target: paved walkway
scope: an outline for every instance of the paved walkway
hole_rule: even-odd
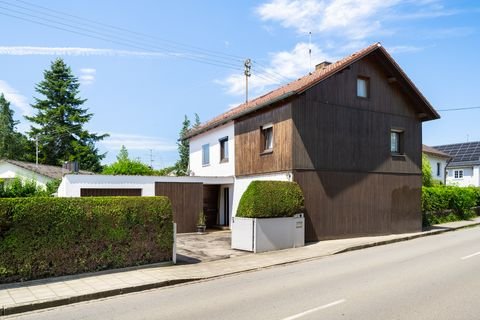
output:
[[[161,287],[195,280],[206,279],[278,265],[313,259],[347,251],[411,239],[440,233],[480,224],[480,216],[474,220],[449,223],[435,226],[432,230],[417,233],[323,241],[299,248],[256,254],[248,254],[241,256],[201,263],[184,265],[176,265],[166,264],[154,266],[149,266],[132,270],[119,270],[33,281],[23,283],[0,285],[0,315],[12,314],[111,296],[126,293]]]

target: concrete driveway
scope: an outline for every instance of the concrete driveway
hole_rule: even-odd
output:
[[[231,257],[251,254],[253,253],[231,249],[231,230],[208,230],[205,234],[189,233],[183,233],[177,234],[177,263],[182,264],[187,264],[226,259]]]

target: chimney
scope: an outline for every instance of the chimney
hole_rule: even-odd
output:
[[[315,66],[315,69],[316,71],[319,70],[326,68],[327,66],[331,64],[332,63],[328,61],[324,61],[320,63]]]
[[[63,165],[63,170],[64,168],[67,172],[68,173],[73,173],[78,174],[79,172],[79,165],[78,161],[65,161]]]

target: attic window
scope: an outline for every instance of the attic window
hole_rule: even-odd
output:
[[[390,150],[392,155],[399,155],[403,154],[403,130],[392,129],[390,133]]]
[[[363,98],[368,98],[369,96],[369,79],[365,77],[358,77],[357,80],[357,96]]]

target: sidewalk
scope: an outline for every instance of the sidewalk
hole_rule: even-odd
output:
[[[431,230],[417,233],[322,241],[299,248],[256,254],[249,254],[226,259],[187,265],[176,265],[166,264],[142,267],[127,271],[121,270],[30,281],[23,283],[0,285],[0,316],[64,305],[77,302],[90,300],[177,284],[196,280],[212,278],[279,265],[308,260],[348,251],[412,239],[437,234],[471,226],[480,225],[480,216],[473,220],[448,223],[434,226]]]

